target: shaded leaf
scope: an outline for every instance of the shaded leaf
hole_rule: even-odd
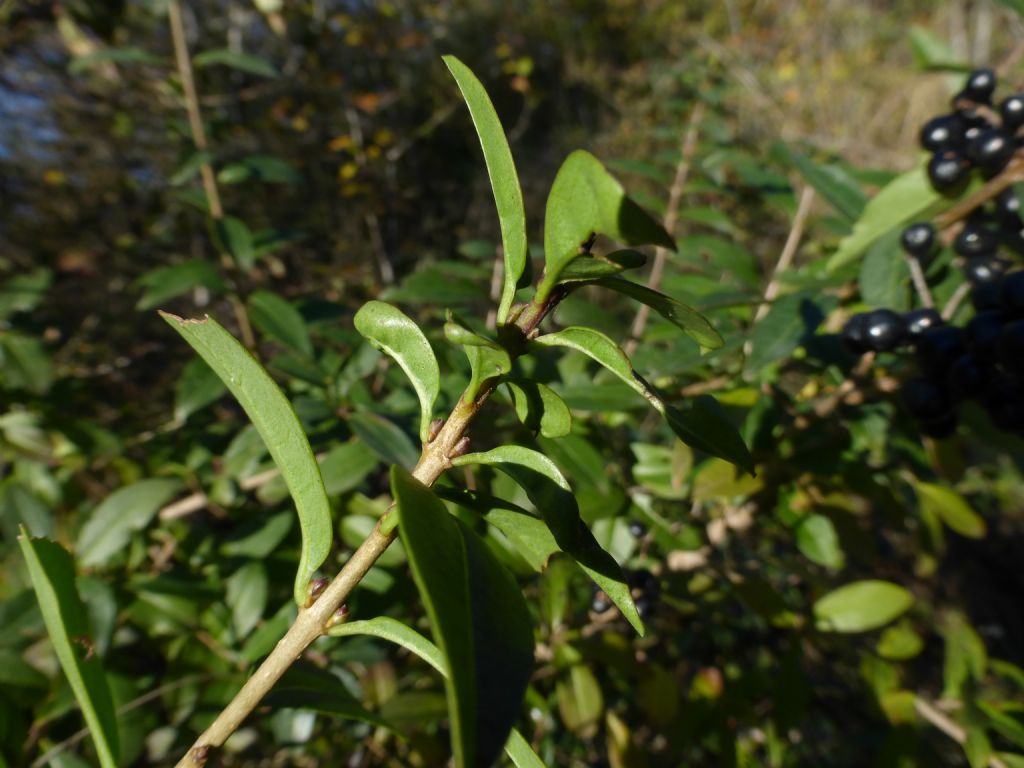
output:
[[[223,65],[253,75],[269,78],[277,78],[279,74],[275,67],[260,57],[253,55],[222,48],[205,51],[194,56],[191,63],[197,68],[203,68],[216,65]]]
[[[440,389],[440,373],[437,361],[428,341],[415,322],[394,306],[380,301],[369,301],[355,314],[354,323],[356,330],[368,340],[372,346],[382,351],[396,361],[410,380],[419,399],[421,408],[420,439],[425,442],[428,436],[433,407]]]
[[[309,357],[313,356],[313,347],[306,324],[298,310],[291,304],[278,295],[268,291],[258,290],[251,294],[247,303],[250,318],[254,326],[267,336],[276,340],[288,347]]]
[[[603,256],[595,255],[588,255],[578,256],[570,261],[562,271],[559,282],[564,283],[586,281],[590,281],[619,274],[624,270],[638,268],[644,265],[646,261],[646,256],[638,251],[627,249],[622,249]]]
[[[443,60],[458,84],[468,107],[482,148],[496,204],[502,235],[504,259],[504,278],[497,316],[498,323],[504,323],[514,298],[514,294],[527,265],[527,244],[525,213],[522,194],[513,158],[499,118],[483,86],[470,69],[454,56],[443,56]]]
[[[910,309],[911,300],[910,285],[910,272],[899,242],[901,233],[899,229],[895,229],[879,238],[868,250],[861,264],[858,283],[861,296],[865,304],[873,308],[887,308],[898,312]]]
[[[518,418],[527,428],[546,437],[562,437],[571,431],[572,417],[567,405],[551,388],[544,384],[526,379],[516,379],[505,382],[511,394]]]
[[[186,364],[175,386],[174,421],[181,424],[192,414],[215,402],[227,392],[227,388],[216,373],[200,358],[195,358]]]
[[[93,741],[102,768],[116,768],[119,761],[119,741],[116,715],[108,681],[99,658],[90,653],[92,645],[88,619],[75,585],[74,567],[70,555],[56,543],[45,539],[30,539],[23,528],[19,543],[27,564],[46,628],[58,659],[81,709]]]
[[[0,369],[7,387],[24,389],[33,394],[38,395],[46,394],[53,381],[53,369],[51,359],[44,345],[39,339],[6,330],[0,337]]]
[[[303,660],[299,660],[289,668],[267,696],[263,703],[274,708],[295,708],[313,711],[337,717],[364,722],[391,729],[388,721],[368,711],[346,688],[343,682],[332,673]]]
[[[83,566],[93,566],[105,564],[111,557],[123,551],[132,534],[145,528],[163,505],[167,503],[181,488],[181,481],[169,478],[150,478],[123,487],[113,492],[96,507],[82,527],[75,547],[78,560]]]
[[[703,395],[691,399],[679,407],[665,405],[663,413],[669,426],[680,440],[698,450],[733,463],[750,474],[755,475],[754,461],[742,437],[715,398],[709,395]]]
[[[907,611],[914,602],[913,596],[905,589],[893,583],[877,580],[866,580],[852,583],[836,589],[816,601],[813,608],[818,628],[824,631],[847,633],[863,632],[883,626]]]
[[[389,464],[396,464],[411,469],[418,461],[420,452],[406,433],[392,422],[371,412],[358,412],[348,415],[347,422],[355,435],[372,450]]]
[[[200,260],[190,260],[183,263],[148,271],[137,282],[144,292],[136,304],[136,309],[148,310],[201,286],[215,293],[225,290],[225,283],[212,264]]]
[[[161,312],[161,316],[189,343],[226,384],[254,424],[276,465],[280,469],[296,507],[302,534],[302,549],[294,586],[294,599],[300,605],[305,603],[309,580],[326,558],[332,542],[332,530],[330,509],[319,468],[301,425],[289,401],[254,357],[218,323],[208,317],[203,320],[188,320]]]
[[[842,215],[851,221],[855,221],[861,214],[868,201],[867,197],[857,182],[845,172],[833,165],[820,165],[793,149],[787,147],[787,152],[792,162],[806,182],[810,185]]]
[[[721,336],[700,313],[676,300],[657,291],[617,277],[609,277],[599,280],[597,284],[626,295],[648,306],[667,320],[681,329],[691,338],[705,348],[714,349],[721,347],[723,343]]]
[[[227,216],[212,221],[214,236],[214,241],[219,250],[231,256],[238,266],[245,270],[251,269],[255,262],[256,254],[254,248],[254,239],[253,234],[247,225],[239,219]]]
[[[301,177],[290,164],[281,158],[265,155],[253,155],[224,167],[217,175],[217,179],[220,183],[229,185],[252,181],[258,181],[266,183],[293,184],[300,182]]]
[[[398,505],[400,534],[450,677],[446,684],[454,758],[457,766],[489,766],[496,760],[516,718],[533,666],[533,636],[529,612],[516,581],[497,561],[479,538],[448,513],[443,504],[429,489],[398,466],[391,469],[392,493]]]

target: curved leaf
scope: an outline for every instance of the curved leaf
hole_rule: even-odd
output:
[[[641,252],[629,249],[622,249],[603,256],[593,255],[578,256],[570,261],[562,271],[559,282],[564,283],[596,280],[618,274],[625,270],[638,268],[644,265],[647,257]]]
[[[505,349],[495,342],[471,331],[456,321],[450,311],[444,327],[445,337],[453,343],[463,346],[470,363],[471,371],[471,379],[465,390],[464,399],[469,402],[475,399],[480,389],[487,380],[508,373],[512,366],[511,357]]]
[[[675,242],[662,226],[626,195],[621,185],[592,154],[579,150],[571,153],[560,168],[550,190],[546,206],[544,231],[545,275],[538,289],[538,300],[543,300],[558,282],[565,267],[578,255],[580,247],[594,234],[604,234],[626,245],[656,244],[674,251]]]
[[[529,429],[546,437],[556,438],[570,433],[572,420],[570,410],[561,397],[545,384],[525,379],[505,381],[510,391],[518,418]]]
[[[483,86],[470,69],[454,56],[447,55],[442,58],[460,88],[469,110],[481,144],[496,204],[502,235],[504,259],[504,282],[497,315],[498,323],[505,323],[518,284],[526,269],[528,248],[523,197],[511,151],[498,116]]]
[[[448,672],[442,654],[437,647],[416,631],[396,620],[388,617],[377,617],[373,619],[349,622],[337,626],[327,632],[332,636],[339,637],[343,636],[366,635],[380,638],[399,645],[424,660],[444,677],[448,677]],[[545,768],[543,764],[518,730],[512,729],[504,748],[506,753],[517,768]]]
[[[68,552],[54,542],[44,539],[31,539],[23,526],[19,539],[47,631],[59,661],[82,712],[95,746],[101,768],[116,768],[119,757],[119,741],[116,715],[109,685],[99,658],[92,655],[92,642],[87,615],[76,588],[73,562]]]
[[[629,359],[613,340],[599,331],[587,327],[571,326],[560,331],[543,335],[536,338],[533,343],[545,346],[561,346],[580,352],[590,357],[613,373],[636,391],[654,404],[657,398],[635,373]]]
[[[987,527],[984,518],[970,508],[961,495],[949,488],[925,482],[915,482],[914,487],[921,505],[940,519],[948,528],[965,537],[979,539],[986,535]]]
[[[169,478],[150,478],[119,488],[107,497],[96,507],[80,530],[75,549],[78,560],[84,566],[95,566],[104,564],[114,555],[123,551],[129,541],[131,534],[146,527],[162,506],[170,500],[181,487],[181,481]]]
[[[197,68],[202,68],[214,65],[223,65],[253,75],[269,78],[277,78],[279,73],[274,66],[258,56],[235,51],[225,48],[208,50],[193,56],[193,65]]]
[[[443,503],[429,489],[400,467],[391,467],[392,492],[398,506],[399,528],[414,576],[450,676],[446,684],[455,766],[489,766],[494,762],[507,739],[529,681],[533,665],[533,636],[529,612],[515,579],[495,559],[481,540],[447,511]]]
[[[428,341],[415,322],[397,308],[384,302],[375,300],[366,303],[354,316],[354,327],[375,347],[396,361],[411,381],[419,399],[421,408],[420,439],[425,442],[428,436],[433,407],[440,389],[440,373],[437,361]]]
[[[723,343],[722,338],[705,317],[695,310],[668,296],[646,287],[618,277],[608,277],[597,281],[597,284],[628,296],[648,306],[667,320],[681,329],[696,342],[705,348],[714,349],[721,347]]]
[[[578,505],[568,483],[552,460],[537,451],[520,446],[505,445],[486,452],[467,454],[452,460],[453,465],[484,464],[501,470],[523,487],[531,501],[543,518],[560,549],[573,557],[588,574],[609,596],[625,617],[642,637],[645,631],[620,566],[609,553],[602,549],[580,517]]]
[[[883,626],[906,612],[914,602],[913,596],[905,589],[893,583],[876,580],[865,580],[846,585],[827,594],[815,602],[813,609],[818,628],[824,631],[847,633],[863,632]]]
[[[202,320],[187,320],[161,311],[161,316],[189,343],[226,384],[252,421],[284,479],[296,506],[302,534],[302,549],[294,586],[294,598],[299,605],[305,604],[309,580],[326,558],[332,542],[332,530],[330,509],[320,470],[301,425],[289,401],[254,357],[216,321],[208,317]]]

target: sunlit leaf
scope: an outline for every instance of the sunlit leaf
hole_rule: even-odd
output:
[[[883,626],[904,613],[913,605],[914,598],[907,590],[893,583],[876,580],[866,580],[849,584],[830,592],[815,602],[814,613],[818,628],[824,631],[847,633],[863,632]]]
[[[458,84],[471,114],[482,148],[497,208],[502,235],[505,268],[502,291],[497,316],[498,323],[505,323],[516,289],[527,267],[527,245],[525,214],[522,193],[512,155],[498,116],[483,86],[470,69],[454,56],[444,56],[443,60]]]
[[[453,315],[449,312],[444,328],[445,337],[453,343],[463,346],[471,366],[471,379],[465,390],[464,398],[468,401],[474,400],[480,389],[488,380],[508,373],[512,366],[511,357],[505,349],[495,342],[470,331],[454,319]]]
[[[491,766],[505,744],[517,715],[533,666],[533,635],[529,612],[515,579],[494,558],[483,542],[445,509],[443,504],[429,489],[398,466],[391,469],[392,493],[398,505],[400,535],[407,552],[413,574],[450,676],[446,684],[453,750],[456,766]]]
[[[202,320],[187,320],[162,312],[162,316],[196,351],[221,378],[249,416],[283,476],[296,507],[302,533],[302,548],[294,586],[294,598],[300,606],[306,602],[308,584],[313,575],[326,558],[332,542],[332,530],[330,509],[319,468],[301,425],[290,403],[256,359],[218,323],[208,317]]]
[[[23,528],[18,542],[24,555],[51,643],[82,712],[95,746],[101,768],[117,768],[120,750],[116,715],[109,685],[99,658],[93,654],[89,621],[75,585],[74,565],[69,554],[57,544],[45,539],[31,539]]]
[[[224,290],[225,284],[215,268],[208,262],[197,260],[192,260],[148,271],[137,281],[143,292],[135,307],[140,310],[148,310],[195,289],[200,287],[205,288],[214,293]]]
[[[518,418],[527,428],[546,437],[560,437],[570,433],[572,422],[571,413],[563,400],[547,385],[527,379],[518,379],[505,382],[510,391]]]
[[[721,337],[704,316],[695,310],[664,294],[633,282],[618,277],[608,277],[599,280],[597,284],[628,296],[648,306],[667,320],[681,329],[696,342],[705,348],[714,349],[721,347],[723,342]]]
[[[935,515],[950,529],[965,537],[979,539],[986,535],[987,527],[984,518],[970,508],[965,500],[957,492],[950,488],[926,482],[915,481],[914,488],[922,508]]]
[[[432,416],[432,410],[440,389],[440,373],[437,361],[428,341],[415,322],[394,306],[380,301],[371,301],[362,306],[353,319],[355,328],[376,348],[382,351],[396,361],[411,381],[419,399],[421,408],[420,439],[426,441]]]

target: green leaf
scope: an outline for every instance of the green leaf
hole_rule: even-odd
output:
[[[667,320],[681,329],[691,338],[703,347],[710,349],[722,347],[723,340],[707,319],[695,310],[670,297],[659,292],[624,279],[615,277],[609,277],[597,281],[598,285],[611,289],[628,296],[648,306]]]
[[[215,402],[227,392],[226,386],[212,369],[200,358],[195,358],[186,364],[176,384],[175,391],[174,422],[181,424],[192,414]]]
[[[976,701],[975,704],[988,719],[992,728],[1020,748],[1024,748],[1024,722],[1002,711],[998,707],[983,701]]]
[[[544,239],[545,273],[537,292],[538,301],[545,299],[552,288],[560,281],[563,270],[578,254],[580,247],[594,234],[604,234],[626,245],[656,244],[674,251],[675,242],[662,226],[627,196],[621,185],[594,156],[579,149],[570,154],[557,173],[546,203]]]
[[[949,612],[944,616],[941,632],[945,640],[943,677],[944,679],[943,698],[958,699],[962,697],[968,680],[980,682],[984,679],[988,662],[987,653],[984,643],[965,616],[957,612]]]
[[[845,560],[834,525],[830,519],[823,515],[815,514],[805,517],[797,526],[795,532],[797,547],[805,556],[813,562],[824,567],[835,570],[843,567]]]
[[[328,634],[336,637],[366,635],[380,638],[399,645],[425,661],[443,676],[448,677],[447,666],[440,650],[419,633],[398,621],[388,617],[377,617],[373,619],[348,622],[329,629]],[[505,751],[517,768],[545,768],[539,759],[519,732],[513,728],[505,745]]]
[[[99,504],[82,527],[75,547],[78,560],[83,566],[94,566],[106,564],[111,557],[123,551],[130,539],[131,534],[145,528],[163,505],[167,503],[181,488],[180,480],[166,478],[150,478],[123,487],[115,491]]]
[[[900,245],[900,230],[895,229],[878,238],[868,250],[861,264],[858,283],[861,296],[864,302],[872,308],[888,308],[898,312],[910,309],[910,272]]]
[[[104,47],[84,55],[74,56],[68,66],[68,71],[72,76],[88,69],[107,62],[118,64],[132,64],[163,65],[162,60],[141,48],[132,46],[133,47]]]
[[[299,605],[305,604],[309,580],[329,554],[332,538],[330,509],[318,465],[292,405],[255,358],[217,322],[208,317],[202,320],[187,320],[161,311],[162,317],[189,343],[225,383],[243,408],[258,431],[283,477],[295,503],[302,533],[302,549],[294,586],[294,598]]]
[[[504,281],[497,316],[498,323],[505,323],[518,283],[526,270],[528,247],[523,197],[511,151],[498,116],[483,86],[470,69],[455,57],[449,55],[442,58],[459,86],[468,107],[481,144],[496,204],[502,235],[504,258]]]
[[[238,266],[245,270],[249,270],[253,267],[256,258],[253,234],[247,225],[239,219],[230,216],[226,216],[212,221],[214,237],[214,243],[219,250],[231,256]]]
[[[302,659],[290,666],[262,703],[276,709],[295,708],[313,711],[331,716],[360,721],[391,729],[390,722],[370,712],[347,690],[344,682],[333,673]]]
[[[214,157],[210,151],[192,151],[182,163],[173,173],[168,180],[171,185],[176,187],[184,184],[192,180],[200,171],[203,166],[213,163]]]
[[[968,63],[956,53],[952,46],[923,27],[913,24],[908,32],[908,36],[915,65],[923,70],[942,69],[955,69],[964,70],[968,69]],[[1021,0],[1009,0],[1014,3]]]
[[[518,418],[527,428],[546,437],[562,437],[571,431],[572,418],[568,406],[551,388],[544,384],[526,379],[516,379],[505,381],[511,394]]]
[[[818,304],[829,297],[819,298],[807,292],[801,292],[784,296],[776,301],[760,323],[755,325],[749,337],[751,351],[744,363],[744,377],[752,380],[771,364],[788,358],[797,347],[813,334],[826,316]]]
[[[247,563],[226,579],[226,590],[225,601],[231,613],[236,636],[240,641],[246,638],[262,617],[267,605],[268,597],[268,578],[266,568],[260,560]]]
[[[903,661],[916,657],[924,649],[924,643],[921,637],[913,628],[909,621],[904,620],[894,626],[888,628],[882,633],[876,646],[877,653],[885,659]]]
[[[216,65],[223,65],[252,75],[269,78],[278,78],[279,74],[275,67],[263,59],[253,55],[234,51],[224,48],[201,52],[193,57],[193,65],[197,68],[203,68]]]
[[[136,305],[137,310],[148,310],[199,287],[203,287],[215,293],[223,291],[226,285],[212,264],[200,260],[190,260],[183,263],[151,270],[138,279],[137,283],[144,291]]]
[[[371,345],[380,350],[396,361],[411,381],[419,399],[421,408],[420,439],[425,442],[428,438],[433,407],[440,389],[440,376],[439,367],[430,344],[415,322],[394,306],[380,301],[369,301],[355,314],[354,323],[356,330],[368,340]]]
[[[578,504],[567,481],[552,461],[541,453],[521,446],[507,445],[484,452],[467,454],[452,460],[454,466],[481,464],[495,467],[511,477],[525,490],[531,502],[541,515],[560,549],[574,558],[598,586],[602,588],[640,635],[644,635],[644,628],[619,565],[599,544],[580,517]]]
[[[1024,0],[996,0],[997,3],[1013,11],[1019,15],[1024,17]]]
[[[45,268],[39,268],[27,273],[13,276],[5,282],[0,291],[0,320],[5,320],[14,314],[33,310],[44,298],[52,281],[52,272]]]
[[[302,180],[300,176],[285,160],[277,157],[265,155],[252,155],[241,161],[233,163],[223,168],[217,175],[217,179],[220,183],[229,185],[253,181],[282,184],[295,184]]]
[[[603,256],[593,255],[578,256],[570,261],[563,270],[559,282],[564,283],[590,281],[619,274],[624,270],[642,267],[646,261],[646,256],[638,251],[627,249],[622,249]]]
[[[455,320],[450,310],[444,328],[445,337],[451,342],[462,346],[469,360],[471,369],[471,379],[465,390],[464,399],[469,402],[475,399],[482,386],[490,379],[504,375],[511,371],[512,364],[510,356],[506,350],[495,342],[472,332]]]
[[[965,537],[977,539],[984,538],[987,531],[985,520],[970,508],[962,496],[950,488],[925,482],[915,481],[914,488],[923,509],[939,518],[948,528]]]
[[[967,728],[966,740],[963,745],[970,768],[987,768],[992,754],[992,746],[983,729],[979,727]]]
[[[599,683],[591,670],[580,662],[571,666],[566,674],[556,683],[556,694],[560,716],[566,727],[572,732],[582,736],[591,736],[596,729],[597,724],[604,709],[604,701]]]
[[[257,290],[249,298],[247,304],[251,321],[262,333],[309,357],[313,356],[313,346],[305,322],[297,309],[278,295],[267,291]]]
[[[583,353],[603,366],[648,400],[657,399],[646,385],[642,382],[633,369],[629,359],[613,340],[599,331],[587,327],[571,326],[560,331],[539,336],[533,342],[539,345],[552,347],[556,346],[568,348]]]
[[[868,199],[857,182],[845,172],[835,166],[818,164],[791,148],[786,148],[790,158],[805,181],[809,184],[843,216],[851,221],[855,221],[861,214],[867,203]]]
[[[533,635],[529,612],[515,579],[494,558],[482,541],[446,510],[443,503],[430,490],[400,467],[391,467],[392,492],[398,506],[400,532],[414,576],[450,676],[446,686],[455,766],[489,766],[494,762],[507,739],[529,681],[533,665]]]
[[[347,416],[347,423],[357,437],[386,462],[399,465],[411,469],[417,462],[421,454],[407,434],[392,422],[371,412],[356,412]]]
[[[754,461],[742,437],[715,398],[709,395],[701,395],[678,407],[665,404],[662,412],[669,426],[679,439],[691,447],[735,464],[751,475],[755,474]]]
[[[116,715],[109,685],[99,658],[91,654],[92,643],[88,619],[75,585],[74,565],[69,554],[57,544],[45,539],[31,539],[22,528],[19,544],[24,555],[48,633],[58,659],[79,705],[94,743],[101,768],[117,768],[120,750]]]
[[[833,273],[861,256],[880,236],[905,223],[927,219],[949,208],[957,200],[944,197],[933,189],[927,176],[925,164],[923,162],[915,168],[895,178],[881,190],[868,202],[850,234],[841,241],[837,250],[827,263],[827,271]]]
[[[35,395],[44,395],[49,390],[53,380],[53,374],[51,358],[44,345],[39,339],[6,330],[0,337],[0,368],[6,385],[11,388],[21,388]]]
[[[846,585],[827,594],[815,602],[813,609],[818,628],[823,631],[854,633],[871,630],[885,625],[907,611],[914,602],[913,596],[905,589],[893,583],[877,580],[865,580]]]

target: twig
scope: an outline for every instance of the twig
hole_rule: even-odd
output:
[[[964,728],[955,722],[939,709],[921,697],[917,696],[914,704],[915,710],[920,717],[925,720],[962,746],[967,740],[967,734]],[[1006,763],[996,755],[991,755],[987,764],[993,768],[1007,768]]]
[[[876,356],[875,352],[869,352],[862,356],[860,360],[849,375],[829,397],[823,400],[814,407],[815,415],[820,418],[830,415],[846,397],[856,390],[859,379],[863,378],[872,368]]]
[[[935,304],[920,263],[917,259],[909,254],[905,254],[905,258],[910,272],[912,282],[916,292],[922,304],[927,308],[934,308]]]
[[[764,303],[759,306],[754,315],[753,324],[758,323],[769,311],[771,302],[776,298],[780,289],[781,277],[790,267],[798,249],[815,195],[814,187],[806,186],[802,191],[798,206],[788,236],[764,293]]]
[[[180,0],[168,0],[168,15],[177,68],[182,84],[193,142],[198,151],[206,152],[208,148],[207,140],[199,109],[199,102],[193,76],[192,67],[185,36]],[[200,168],[201,179],[208,202],[211,216],[215,219],[221,219],[224,214],[213,170],[209,162],[203,162]]]
[[[689,119],[687,128],[680,142],[680,158],[675,171],[663,224],[665,230],[671,235],[677,222],[679,205],[696,150],[699,127],[703,117],[705,108],[703,102],[698,101],[695,105]],[[629,339],[623,348],[627,356],[631,356],[635,351],[644,332],[649,316],[650,308],[644,303],[639,309],[632,325]],[[650,289],[657,290],[660,285],[668,252],[666,248],[658,247],[655,252],[655,256],[647,284]]]
[[[1002,172],[988,181],[973,193],[936,218],[935,225],[937,229],[942,230],[965,218],[977,208],[995,197],[1006,188],[1019,181],[1024,180],[1024,154],[1018,152]]]
[[[948,321],[953,317],[962,302],[970,293],[972,289],[972,285],[968,282],[964,282],[959,285],[946,303],[941,312],[941,316],[943,320]]]

